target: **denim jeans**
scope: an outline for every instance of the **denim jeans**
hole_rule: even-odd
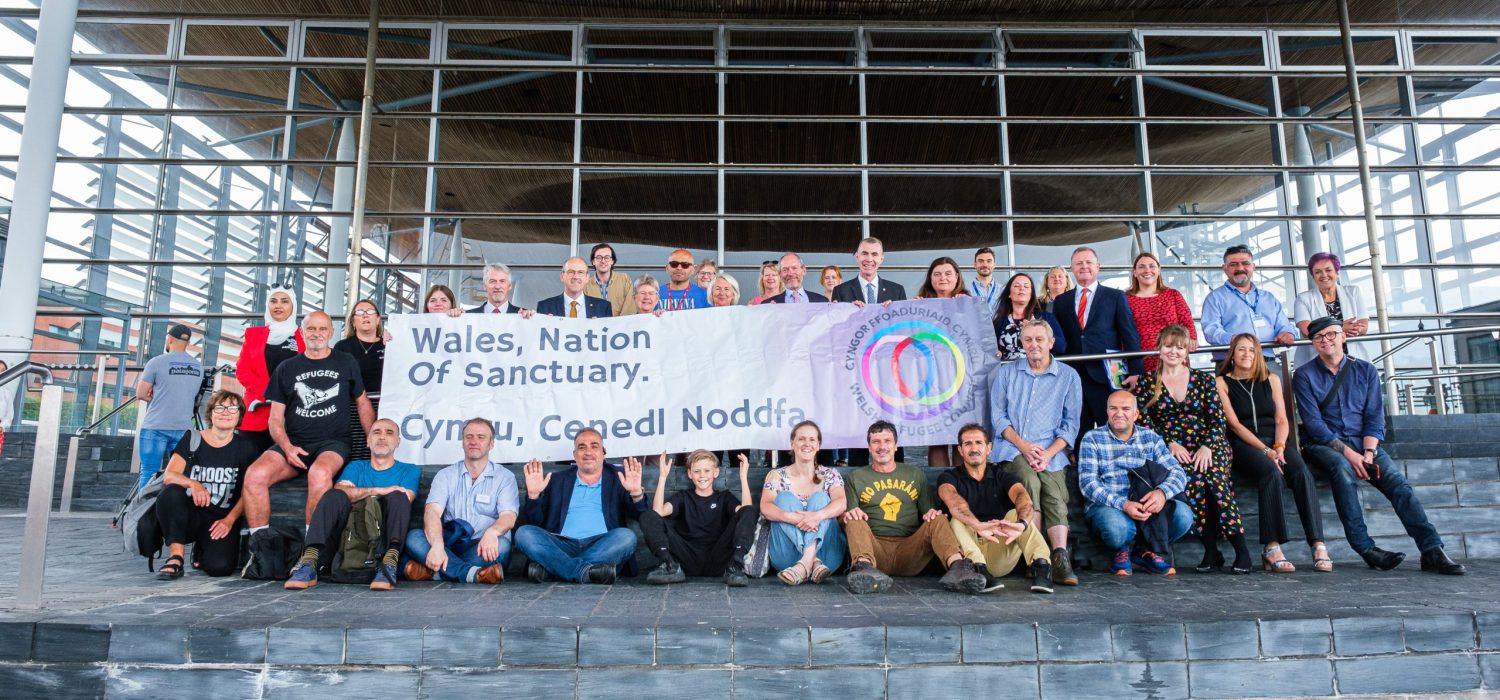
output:
[[[1137,523],[1122,510],[1095,503],[1087,506],[1085,514],[1087,520],[1109,550],[1117,552],[1130,548],[1136,537]],[[1167,505],[1173,509],[1168,529],[1169,541],[1175,542],[1187,533],[1192,527],[1194,520],[1193,512],[1186,504],[1175,500],[1168,500]]]
[[[140,468],[138,484],[143,487],[154,474],[162,469],[167,458],[179,443],[186,431],[142,429],[139,435]]]
[[[1303,448],[1304,460],[1329,472],[1336,507],[1349,544],[1358,553],[1362,554],[1374,547],[1375,543],[1368,533],[1358,495],[1358,478],[1344,455],[1324,445],[1309,445]],[[1429,521],[1423,508],[1400,468],[1382,448],[1377,448],[1375,460],[1380,475],[1370,480],[1371,485],[1388,499],[1407,532],[1423,553],[1443,545],[1435,527]]]
[[[442,571],[435,572],[437,579],[458,582],[468,581],[471,572],[497,563],[504,567],[509,561],[512,544],[510,539],[503,536],[498,539],[498,556],[490,560],[483,559],[478,553],[479,539],[466,521],[455,520],[443,523],[444,549],[448,556],[447,564]],[[410,530],[406,539],[406,558],[423,563],[432,548],[421,528]]]
[[[603,534],[583,539],[575,539],[552,533],[533,525],[524,525],[515,532],[515,544],[530,560],[539,564],[552,574],[565,581],[584,582],[585,571],[595,564],[610,564],[621,567],[634,556],[637,544],[636,534],[627,527],[614,528]]]
[[[816,546],[816,558],[831,569],[837,570],[842,564],[845,557],[846,545],[844,534],[837,524],[837,518],[831,517],[822,521],[814,532],[805,532],[790,524],[781,522],[772,522],[768,550],[768,559],[771,566],[779,571],[797,563],[808,546]],[[821,490],[816,490],[805,507],[795,494],[785,491],[776,495],[775,504],[785,511],[814,511],[827,506],[831,501],[828,495]]]

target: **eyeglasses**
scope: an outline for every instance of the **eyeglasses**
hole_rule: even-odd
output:
[[[614,260],[614,256],[610,255],[598,254],[600,255],[594,255],[592,259],[596,261],[610,261]]]
[[[379,310],[369,309],[365,309],[357,309],[352,312],[352,315],[357,316],[379,316]]]
[[[1342,332],[1338,330],[1333,330],[1313,336],[1312,340],[1315,342],[1329,342],[1338,339],[1342,334]]]
[[[693,263],[680,261],[669,261],[667,264],[668,267],[678,269],[684,269],[693,267]]]
[[[211,409],[211,413],[222,414],[238,413],[240,410],[240,406],[227,404],[225,405],[219,405],[215,406]]]
[[[561,272],[565,275],[581,276],[587,274],[587,270],[564,270]]]

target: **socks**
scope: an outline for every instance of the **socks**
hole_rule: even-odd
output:
[[[310,546],[305,549],[300,562],[310,564],[316,568],[320,553],[320,548],[316,546]]]
[[[267,529],[270,525],[261,525],[263,526],[251,527],[248,530],[249,534],[253,536],[256,532]]]
[[[386,566],[396,567],[398,564],[400,554],[398,549],[394,548],[388,548],[382,560],[382,564]]]

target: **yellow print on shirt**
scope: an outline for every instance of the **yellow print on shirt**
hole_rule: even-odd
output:
[[[913,481],[893,478],[878,479],[869,486],[862,489],[859,495],[859,502],[861,506],[869,505],[878,491],[899,491],[908,495],[913,502],[919,500],[918,491]],[[902,501],[893,494],[888,493],[876,504],[884,511],[885,519],[889,521],[895,521],[900,513]]]
[[[883,511],[886,521],[896,521],[901,509],[902,503],[894,494],[887,493],[885,497],[878,504]]]

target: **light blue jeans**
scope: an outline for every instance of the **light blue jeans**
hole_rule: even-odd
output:
[[[790,567],[800,561],[807,546],[816,546],[816,559],[831,569],[837,570],[844,560],[847,547],[844,534],[837,524],[837,519],[831,517],[822,521],[814,532],[805,532],[790,524],[781,522],[772,522],[768,550],[769,563],[773,568],[780,570]],[[805,506],[794,493],[784,491],[776,495],[775,504],[785,511],[814,511],[826,507],[832,500],[821,490],[816,490]]]
[[[167,458],[179,443],[186,431],[142,429],[139,436],[140,469],[138,486],[144,486],[152,476],[162,469]]]

